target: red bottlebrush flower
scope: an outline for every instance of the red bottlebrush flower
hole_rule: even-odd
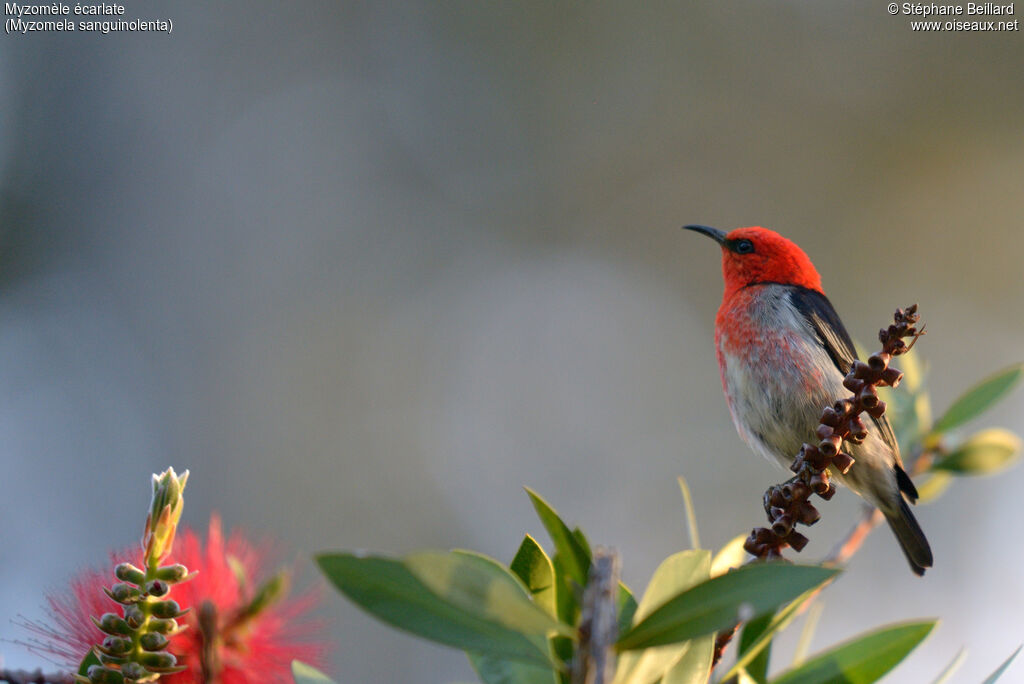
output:
[[[295,658],[322,668],[327,648],[321,634],[322,623],[307,616],[318,600],[315,590],[294,598],[283,598],[287,577],[280,573],[261,585],[251,583],[254,578],[264,578],[270,549],[255,545],[237,531],[224,538],[219,516],[212,515],[205,543],[191,529],[183,528],[166,563],[181,563],[196,575],[188,581],[174,585],[170,596],[183,608],[192,609],[180,622],[189,627],[172,638],[168,649],[187,670],[160,678],[168,684],[256,684],[291,681],[291,661]],[[53,625],[31,622],[23,624],[35,637],[27,644],[35,652],[49,656],[74,669],[94,644],[101,643],[105,635],[93,625],[90,617],[118,611],[119,606],[103,594],[103,587],[111,585],[113,564],[127,560],[138,562],[140,554],[135,548],[113,556],[109,570],[85,570],[73,579],[67,592],[47,597]]]

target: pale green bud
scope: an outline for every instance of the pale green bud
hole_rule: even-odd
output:
[[[142,543],[147,563],[151,567],[159,563],[171,550],[176,530],[183,508],[183,493],[189,474],[187,470],[179,477],[171,467],[160,475],[153,474],[153,494],[149,513],[147,517]]]

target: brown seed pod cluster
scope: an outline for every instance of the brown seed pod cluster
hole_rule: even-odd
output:
[[[816,445],[804,444],[790,467],[796,476],[786,482],[771,487],[764,493],[764,507],[770,527],[753,529],[744,545],[745,551],[760,559],[781,559],[781,550],[788,546],[799,552],[808,542],[807,537],[794,530],[795,524],[812,525],[821,517],[809,498],[812,493],[828,501],[834,494],[835,486],[830,482],[829,467],[845,475],[854,465],[854,458],[842,450],[844,443],[861,444],[868,435],[867,427],[860,416],[865,413],[874,418],[882,417],[886,409],[885,403],[878,398],[877,388],[881,386],[896,387],[902,378],[902,372],[888,366],[892,358],[908,351],[924,331],[915,328],[919,317],[915,305],[895,311],[893,324],[878,333],[883,349],[869,358],[867,363],[856,360],[842,383],[853,395],[823,409],[816,435],[820,441]],[[908,345],[903,339],[908,337],[913,338]]]

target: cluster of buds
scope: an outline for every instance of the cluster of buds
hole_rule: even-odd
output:
[[[808,542],[808,538],[793,529],[796,524],[813,525],[821,516],[809,499],[812,493],[828,501],[834,494],[835,486],[830,482],[829,467],[845,475],[855,463],[853,457],[841,450],[844,443],[861,444],[869,434],[861,416],[864,412],[873,418],[880,418],[886,410],[885,403],[877,397],[878,386],[897,387],[903,374],[888,365],[893,357],[908,352],[924,330],[918,331],[915,326],[919,318],[916,305],[895,311],[893,324],[878,333],[883,349],[869,358],[867,363],[856,360],[842,382],[853,395],[823,409],[816,435],[820,441],[816,445],[804,444],[791,466],[795,476],[786,482],[769,488],[764,495],[764,508],[771,527],[754,529],[744,544],[745,551],[760,559],[780,559],[782,549],[789,546],[799,553]],[[903,342],[906,337],[913,338],[909,344]]]
[[[171,468],[162,474],[153,476],[153,498],[142,541],[144,570],[130,563],[117,564],[114,574],[119,582],[104,590],[109,598],[122,605],[122,615],[107,613],[92,620],[97,628],[107,635],[102,644],[93,646],[93,652],[100,663],[87,668],[87,676],[75,675],[79,684],[132,684],[157,681],[161,675],[183,671],[175,656],[167,650],[170,638],[185,628],[177,622],[189,610],[181,608],[177,602],[168,598],[172,586],[192,578],[187,568],[180,564],[160,565],[170,551],[183,506],[182,493],[188,478],[188,470],[179,477]]]

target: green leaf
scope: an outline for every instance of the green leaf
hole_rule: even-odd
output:
[[[700,549],[700,542],[698,528],[691,492],[685,479],[681,475],[677,479],[683,497],[691,545],[693,549]]]
[[[919,495],[917,503],[922,504],[930,502],[942,496],[952,483],[954,478],[949,472],[934,472],[929,475],[927,479],[920,484],[916,485]]]
[[[562,555],[555,555],[552,559],[555,575],[557,616],[559,620],[566,624],[574,625],[578,623],[580,615],[580,602],[582,598],[582,587],[570,579],[565,569]],[[564,637],[555,637],[553,641],[554,650],[558,658],[563,662],[568,663],[573,656],[574,646],[572,639]]]
[[[983,684],[994,684],[1002,675],[1020,652],[1022,647],[1020,645],[989,677],[984,680]]]
[[[680,641],[717,631],[771,611],[802,593],[827,581],[837,574],[839,570],[813,566],[792,565],[779,563],[756,563],[706,581],[673,597],[650,614],[619,639],[617,646],[620,651],[657,646]]]
[[[581,587],[585,586],[590,566],[591,559],[589,551],[585,544],[581,544],[579,539],[562,520],[557,513],[546,501],[530,488],[525,488],[542,523],[550,535],[555,546],[556,554],[560,559],[568,576]]]
[[[708,579],[710,570],[710,552],[706,550],[691,550],[674,554],[661,563],[655,571],[635,612],[634,622],[639,623],[667,601],[682,592]],[[681,644],[675,643],[639,651],[627,651],[620,656],[616,672],[616,680],[633,684],[650,684],[660,680],[689,647],[689,642]]]
[[[559,684],[558,674],[551,665],[544,666],[514,661],[477,653],[469,653],[468,656],[471,664],[483,684]]]
[[[638,607],[637,602],[632,592],[625,584],[620,581],[616,604],[618,629],[618,633],[623,633],[631,627],[633,623],[634,616]]]
[[[297,660],[292,660],[292,671],[295,684],[335,684],[334,681],[315,668],[307,664]]]
[[[578,543],[584,554],[588,559],[592,558],[592,552],[588,541],[584,533],[579,527],[575,527],[572,531],[573,536]]]
[[[690,550],[676,553],[665,559],[655,571],[636,610],[634,622],[639,623],[678,594],[707,580],[710,575],[710,552],[706,550]]]
[[[346,552],[317,555],[316,562],[330,582],[356,604],[382,621],[421,637],[461,649],[541,664],[549,663],[546,638],[541,634],[524,634],[494,616],[495,604],[486,604],[479,607],[456,605],[434,593],[400,560],[376,556],[360,557]],[[506,597],[508,592],[498,589],[499,594]]]
[[[938,471],[947,471],[959,474],[972,475],[989,474],[1001,469],[1017,458],[1021,449],[1021,439],[1011,432],[1000,428],[990,428],[977,433],[939,461],[932,465],[932,469]]]
[[[710,634],[688,641],[682,654],[676,662],[666,673],[661,684],[706,684],[709,680],[712,667],[715,639],[715,634]]]
[[[711,577],[716,577],[728,571],[728,570],[742,566],[746,559],[748,554],[743,547],[748,535],[739,535],[731,540],[713,557],[711,567]]]
[[[520,579],[527,588],[532,596],[535,603],[547,611],[552,617],[557,617],[557,608],[555,574],[553,566],[551,561],[543,549],[530,534],[526,534],[510,566],[511,571]]]
[[[559,619],[567,624],[576,624],[579,613],[583,587],[571,578],[565,566],[564,556],[557,554],[551,559],[555,572],[556,588],[556,600]]]
[[[952,661],[948,664],[931,684],[945,684],[959,668],[966,659],[967,652],[965,648],[961,648],[954,657]]]
[[[427,551],[407,555],[404,560],[406,567],[437,596],[470,613],[474,613],[522,633],[546,636],[553,632],[568,636],[574,634],[573,628],[560,622],[530,600],[528,590],[510,570],[495,560],[475,552],[458,550],[451,552]]]
[[[94,650],[90,649],[90,650],[80,663],[77,674],[87,677],[89,668],[94,665],[102,665],[102,664]]]
[[[759,640],[764,636],[766,641],[764,646],[744,659],[747,675],[758,684],[764,684],[767,680],[767,673],[770,661],[771,645],[771,634],[769,630],[773,623],[775,617],[774,613],[767,613],[746,623],[742,628],[739,641],[738,652],[740,657],[749,652],[753,646],[759,645]]]
[[[814,597],[820,587],[814,587],[787,604],[772,617],[767,627],[759,633],[751,635],[752,641],[745,645],[741,645],[740,654],[732,668],[727,672],[723,679],[727,679],[736,674],[741,669],[748,667],[753,667],[763,651],[770,649],[772,640],[776,634],[786,628],[792,621],[806,602]]]
[[[932,434],[941,434],[961,425],[978,416],[988,409],[1007,394],[1020,380],[1024,374],[1024,364],[1019,363],[1011,366],[987,378],[969,390],[958,399],[952,405],[935,424],[932,429]]]
[[[840,645],[813,658],[804,664],[788,671],[773,680],[771,684],[826,684],[836,682],[847,684],[869,684],[878,680],[905,658],[934,628],[936,620],[906,623],[883,627]]]

